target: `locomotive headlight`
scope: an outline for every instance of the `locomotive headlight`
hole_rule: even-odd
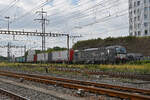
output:
[[[117,54],[117,58],[122,59],[126,58],[126,55],[124,54]]]
[[[110,52],[109,48],[107,51],[108,55]]]

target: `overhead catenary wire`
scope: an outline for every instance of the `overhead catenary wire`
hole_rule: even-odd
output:
[[[32,14],[29,12],[31,12],[35,9],[33,9],[28,12],[19,17],[12,21],[13,22],[17,21],[30,14]],[[108,2],[110,0],[104,0]],[[38,8],[39,10],[38,6],[39,7],[38,5],[36,11]],[[43,6],[46,5],[45,3]],[[47,1],[47,3],[48,3],[48,2]],[[42,4],[41,3],[41,5],[42,5]],[[102,4],[101,3],[101,5],[102,5]],[[36,8],[36,7],[35,6],[35,8]]]
[[[91,14],[87,14],[89,15],[85,15],[81,17],[79,16],[72,17],[70,18],[71,19],[65,17],[64,20],[66,18],[66,19],[70,20],[73,19],[71,20],[76,19],[79,20],[77,19],[81,18],[79,19],[84,18],[91,16]],[[105,8],[103,9],[97,10],[97,13],[102,11],[107,10]],[[115,7],[115,5],[113,5],[111,6],[106,8],[109,9]],[[56,20],[55,23],[57,23]],[[85,14],[86,14],[86,13],[85,12]],[[75,19],[75,17],[76,17],[76,18]],[[58,22],[58,24],[59,24],[59,23]]]
[[[84,9],[82,10],[80,9],[80,11],[78,11],[78,13],[75,13],[75,14],[71,14],[67,16],[67,14],[65,15],[65,17],[62,18],[62,19],[74,19],[74,18],[77,18],[80,17],[81,15],[79,15],[79,13],[84,13],[84,14],[88,14],[90,12],[90,13],[94,11],[90,11],[93,10],[93,8],[97,7],[97,6],[100,6],[106,3],[106,2],[104,2],[103,3],[101,2],[91,6],[91,7],[89,7],[87,9]],[[55,18],[55,16],[52,15],[48,15],[48,16],[51,16]],[[107,3],[108,3],[108,1],[110,2],[110,0],[107,0]],[[103,6],[102,8],[104,8]],[[65,13],[63,13],[64,15]],[[87,13],[87,12],[89,12]],[[115,0],[116,1],[116,0]],[[114,2],[113,2],[114,3]],[[116,3],[116,2],[115,3]],[[72,9],[71,10],[72,10]],[[105,9],[106,10],[106,9]]]
[[[116,13],[115,13],[111,15],[106,16],[102,18],[98,19],[91,23],[86,24],[79,27],[83,27],[84,27],[92,25],[98,23],[105,22],[111,19],[117,18],[128,14],[128,10],[127,9],[117,12],[117,14],[121,14],[116,16]],[[81,29],[78,27],[74,27],[73,29],[78,29],[76,28]],[[124,12],[125,12],[125,13],[124,14]],[[113,15],[114,15],[114,16],[113,17]]]
[[[13,20],[12,19],[12,23],[14,23],[20,20],[26,16],[30,15],[30,13],[39,9],[46,5],[48,3],[52,1],[53,0],[45,0],[47,1],[43,2],[37,6],[33,8],[29,11],[26,12],[22,15]]]
[[[14,0],[8,4],[8,6],[0,10],[0,14],[1,14],[6,11],[16,4],[19,0]],[[3,15],[1,15],[1,16],[2,16]]]
[[[86,2],[81,5],[82,4],[79,4],[75,6],[72,7],[71,10],[78,9],[78,7],[85,6],[89,4],[90,3],[92,2],[90,1],[86,1]],[[96,5],[91,7],[95,8],[94,7],[96,6],[103,5],[103,3],[104,1],[109,1],[111,0],[103,0],[103,2],[101,2],[100,2]],[[48,15],[49,16],[53,16],[59,14],[57,13]],[[67,14],[64,12],[66,9],[60,10],[60,11],[64,13],[62,14]],[[85,10],[90,10],[92,8],[88,8]],[[46,11],[52,10],[54,9],[50,9]],[[56,7],[55,11],[57,9]],[[100,5],[100,3],[101,3],[101,4]],[[81,9],[80,8],[80,10],[81,10]]]
[[[20,20],[24,17],[29,15],[30,14],[32,13],[29,13],[35,10],[33,9],[31,9],[31,10],[19,17],[12,21],[12,22],[15,21],[13,22]],[[35,9],[36,10],[40,9],[42,7],[37,6],[37,9]],[[63,4],[63,2],[58,3],[61,4]],[[56,7],[51,7],[53,8],[57,7],[55,6]],[[48,3],[48,2],[47,1],[47,3]],[[41,3],[41,5],[42,5],[42,4]],[[45,3],[45,5],[46,5],[46,4]],[[44,5],[43,4],[43,6],[44,6]],[[36,8],[36,7],[35,6],[35,8]],[[38,9],[38,7],[39,7],[39,8]]]
[[[105,0],[107,1],[109,0]],[[102,5],[102,4],[101,3],[101,5]]]

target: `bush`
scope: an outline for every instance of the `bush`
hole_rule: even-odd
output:
[[[138,65],[149,64],[150,62],[150,60],[145,60],[141,61],[132,61],[127,64],[134,65]]]

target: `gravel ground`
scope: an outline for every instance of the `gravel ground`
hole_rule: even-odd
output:
[[[126,86],[133,87],[137,88],[150,89],[150,84],[134,84],[131,82],[143,82],[145,81],[135,80],[124,79],[116,78],[110,78],[107,76],[103,76],[93,75],[86,77],[88,76],[76,75],[65,75],[61,74],[47,73],[49,74],[42,72],[43,73],[39,72],[33,72],[21,71],[18,69],[7,67],[0,67],[0,70],[4,70],[16,72],[22,73],[37,74],[44,75],[48,75],[56,77],[60,77],[74,79],[82,80],[87,81],[97,82],[102,83],[106,83],[115,85]],[[77,90],[72,90],[56,86],[50,85],[46,85],[38,83],[26,81],[23,82],[23,83],[28,85],[32,85],[46,89],[50,90],[54,90],[58,92],[58,93],[62,93],[69,94],[75,96],[76,96],[76,94]],[[105,96],[101,95],[97,95],[89,93],[85,93],[84,95],[88,98],[85,100],[91,100],[90,98],[92,98],[92,100],[97,100],[99,99],[97,98],[102,98],[102,100],[119,100],[121,99]],[[19,79],[15,79],[2,76],[0,76],[2,78],[6,78],[10,80],[12,80],[18,82],[19,82]],[[41,100],[43,100],[43,96],[42,99],[41,98],[41,96],[39,95],[37,95],[38,96],[40,97],[39,98],[35,100]],[[56,100],[54,99],[50,99],[51,100]],[[37,96],[36,95],[35,94],[35,98]],[[45,100],[49,100],[49,99],[45,99]],[[21,92],[23,93],[26,91]]]
[[[110,97],[103,95],[99,95],[91,93],[85,92],[83,96],[81,97],[76,94],[77,90],[74,90],[70,89],[72,90],[65,88],[61,87],[52,85],[47,85],[39,83],[28,81],[24,80],[23,83],[24,84],[25,84],[29,86],[34,86],[49,90],[53,90],[57,92],[58,94],[61,93],[66,94],[72,96],[74,96],[79,99],[68,99],[71,100],[121,100],[118,98]],[[32,92],[33,90],[29,92],[30,96],[33,94],[35,94],[36,94],[39,96],[37,97],[36,98],[39,98],[37,99],[34,98],[36,97],[33,95],[33,97],[30,98],[32,98],[31,100],[58,100],[56,99],[40,99],[44,97],[40,97],[40,96],[44,94],[39,95],[37,93],[34,93]],[[0,76],[0,79],[6,79],[14,81],[19,83],[20,79],[10,78],[11,77]],[[23,94],[21,95],[27,97],[29,96],[25,96],[29,94],[26,94],[26,90],[25,92],[23,87],[22,89],[24,90],[22,92],[21,90],[20,88],[18,91],[21,91],[20,94]],[[13,87],[13,88],[9,88],[10,90],[14,88],[14,86],[15,85],[11,85],[8,87]],[[3,88],[3,84],[0,84],[1,85],[0,87],[2,86]],[[50,98],[45,96],[44,96],[46,98]],[[10,84],[6,84],[4,85],[8,85]],[[16,89],[18,89],[17,87]],[[13,91],[15,91],[14,89]]]
[[[50,73],[41,72],[37,72],[23,71],[19,71],[21,70],[14,68],[16,67],[0,67],[0,70],[3,70],[16,72],[30,74],[35,74],[44,75],[48,75],[56,77],[60,77],[65,78],[74,79],[86,81],[90,81],[100,83],[105,83],[115,85],[124,86],[138,88],[146,89],[150,89],[150,82],[146,84],[133,84],[136,83],[144,83],[147,81],[137,80],[124,79],[118,78],[111,78],[107,76],[95,75],[85,76],[78,74],[80,75],[69,75],[59,74],[55,74],[50,72]]]
[[[11,100],[10,97],[3,95],[0,94],[0,100]]]
[[[7,90],[18,94],[31,100],[61,100],[59,99],[54,97],[47,94],[45,94],[41,92],[35,91],[31,89],[26,88],[14,85],[2,82],[1,81],[0,88],[6,89]],[[8,99],[3,99],[6,100]]]

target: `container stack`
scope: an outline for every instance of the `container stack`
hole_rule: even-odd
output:
[[[36,53],[35,50],[29,50],[28,53],[27,58],[27,62],[34,62],[34,57]]]

